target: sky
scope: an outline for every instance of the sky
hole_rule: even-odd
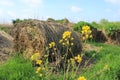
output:
[[[18,18],[21,19],[28,19],[30,18],[35,19],[46,20],[48,18],[61,19],[66,18],[70,20],[71,22],[86,21],[90,22],[95,21],[100,21],[102,19],[106,19],[110,21],[120,21],[120,0],[1,0],[0,3],[0,23],[11,22],[13,22],[11,21]]]

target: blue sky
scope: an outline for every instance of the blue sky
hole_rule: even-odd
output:
[[[11,22],[13,18],[14,19],[18,18],[22,19],[26,18],[40,19],[44,20],[50,17],[56,19],[68,18],[69,20],[73,22],[84,21],[90,21],[88,22],[95,21],[99,21],[99,20],[104,18],[109,20],[110,21],[120,21],[120,0],[1,0],[0,3],[0,22]]]

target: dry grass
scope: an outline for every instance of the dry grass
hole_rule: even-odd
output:
[[[80,43],[81,43],[79,39],[79,36],[73,31],[69,28],[63,25],[51,22],[48,22],[36,20],[27,20],[25,21],[24,21],[20,23],[15,24],[14,27],[13,33],[14,35],[14,40],[15,46],[14,46],[16,51],[19,52],[23,51],[23,53],[30,53],[28,54],[24,54],[26,55],[31,56],[31,54],[35,52],[39,52],[39,53],[43,54],[47,45],[51,42],[55,42],[57,44],[56,46],[59,52],[60,54],[62,50],[61,45],[60,46],[59,41],[62,37],[63,32],[67,30],[72,32],[72,36],[75,40],[74,41],[74,47],[72,47],[72,52],[75,54],[77,54],[81,52],[82,47]]]

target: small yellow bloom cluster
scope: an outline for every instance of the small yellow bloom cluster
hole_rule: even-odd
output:
[[[70,58],[70,60],[68,60],[68,63],[72,64],[74,67],[75,63],[75,59],[74,58]]]
[[[50,44],[49,42],[49,48],[51,48],[55,47],[55,42],[51,42]]]
[[[36,60],[36,64],[40,65],[42,62],[42,60]]]
[[[71,32],[69,31],[65,31],[62,36],[62,39],[58,42],[60,43],[64,46],[69,46],[69,45],[73,46],[74,44],[75,43],[71,43],[69,42],[75,39],[72,37],[71,36]]]
[[[71,32],[69,31],[65,31],[62,36],[63,39],[70,38],[71,36]]]
[[[83,26],[82,29],[81,34],[82,32],[82,40],[84,41],[88,39],[88,38],[92,38],[92,32],[89,26]]]
[[[39,59],[40,57],[40,53],[36,53],[30,57],[32,58],[31,59],[32,61],[35,60],[35,61]]]
[[[82,61],[82,57],[78,54],[78,55],[74,57],[77,62],[80,63]]]
[[[79,54],[73,58],[69,58],[71,59],[67,61],[72,63],[72,65],[76,63],[74,62],[76,62],[80,63],[82,60],[82,58]]]
[[[35,54],[31,56],[31,60],[36,62],[34,63],[37,65],[39,65],[39,68],[38,66],[35,72],[35,73],[39,74],[39,77],[42,77],[43,76],[42,72],[46,69],[44,67],[40,67],[42,63],[42,60],[38,58],[40,58],[40,54],[39,53],[35,53]]]
[[[85,80],[87,79],[83,76],[81,76],[76,80]]]
[[[40,75],[38,76],[41,77],[43,76],[42,72],[46,69],[45,68],[37,67],[37,69],[35,73]]]

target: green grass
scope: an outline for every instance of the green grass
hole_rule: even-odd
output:
[[[96,64],[92,65],[94,66],[89,67],[81,72],[78,76],[82,75],[86,77],[87,79],[88,80],[118,80],[120,79],[120,63],[119,65],[120,61],[120,47],[118,46],[108,45],[100,43],[93,43],[93,45],[101,47],[102,45],[103,49],[97,54],[95,61],[96,59]],[[0,66],[0,80],[41,80],[35,73],[35,68],[32,67],[31,61],[27,60],[26,60],[21,56],[15,56],[11,58],[8,61],[1,65]],[[47,77],[48,79],[46,80],[64,80],[63,77],[63,75],[52,74],[51,76]],[[108,65],[108,70],[102,71],[100,74],[96,75],[96,73],[103,69],[105,65]],[[71,77],[71,76],[72,75],[68,76]],[[42,79],[45,80],[47,79]],[[92,53],[91,51],[90,53]],[[119,76],[119,79],[118,78]]]
[[[93,66],[85,70],[82,74],[82,75],[86,76],[88,80],[119,80],[120,79],[120,78],[119,74],[120,76],[120,63],[119,65],[120,61],[120,47],[111,45],[99,44],[93,44],[97,46],[101,46],[104,48],[98,53],[97,57],[99,56],[98,60],[99,59],[98,61],[97,59],[97,63]],[[101,69],[102,71],[105,65],[108,65],[108,70],[104,71],[103,70],[100,74],[96,75],[96,73],[98,73]],[[95,76],[92,78],[90,77]],[[118,79],[118,75],[119,77],[119,79]]]
[[[0,30],[5,31],[3,32],[8,32],[10,30],[6,27],[1,27],[0,25]]]
[[[5,63],[0,66],[0,80],[39,80],[39,79],[34,72],[34,68],[32,66],[30,61],[26,61],[23,57],[19,56],[20,57],[17,56],[15,56],[11,58]]]

